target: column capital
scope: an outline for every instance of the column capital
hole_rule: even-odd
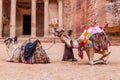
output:
[[[49,0],[44,0],[44,2],[49,2]]]
[[[64,0],[57,0],[58,2],[62,2]]]
[[[36,3],[36,0],[32,0],[32,3]]]
[[[14,2],[15,1],[16,2],[18,0],[10,0]]]

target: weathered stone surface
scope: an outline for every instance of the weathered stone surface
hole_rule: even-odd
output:
[[[69,18],[70,17],[74,17],[74,21],[72,22],[75,22],[71,25],[75,25],[72,27],[76,29],[75,31],[76,37],[80,35],[83,30],[84,26],[90,26],[94,24],[94,23],[99,24],[103,26],[105,26],[106,23],[110,24],[109,25],[109,27],[120,27],[120,0],[116,0],[112,1],[108,0],[74,0],[74,4],[76,5],[72,5],[70,6],[74,6],[75,10],[71,7],[71,9],[68,9],[71,11],[68,11],[72,14],[69,14]],[[69,21],[68,22],[67,24],[70,25],[70,21]],[[73,10],[76,12],[72,12],[72,8]],[[69,3],[70,0],[68,0]],[[70,20],[70,18],[68,19],[68,20]],[[68,15],[67,11],[66,12]],[[65,18],[67,19],[67,17]],[[75,15],[72,15],[73,14]]]

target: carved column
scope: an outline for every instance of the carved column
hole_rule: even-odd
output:
[[[16,23],[16,0],[11,0],[11,9],[10,22],[10,37],[14,37],[15,35],[15,29],[16,25],[15,27]]]
[[[3,27],[2,22],[2,5],[3,1],[2,3],[3,0],[0,0],[0,39],[2,36],[2,25]]]
[[[32,7],[31,14],[32,18],[31,23],[31,37],[36,37],[36,0],[32,0]]]
[[[62,15],[63,11],[62,13],[63,7],[62,0],[58,0],[58,6],[59,18],[59,28],[62,28],[63,26],[63,19],[62,21],[63,17],[63,13]]]
[[[48,34],[49,25],[48,24],[48,8],[49,0],[44,0],[44,36],[47,36]]]

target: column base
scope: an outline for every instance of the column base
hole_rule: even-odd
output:
[[[30,38],[36,38],[38,36],[30,36]]]
[[[44,35],[44,38],[54,38],[54,35],[50,34],[52,35]]]
[[[10,25],[10,37],[13,38],[14,38],[16,34],[15,31],[15,25]]]

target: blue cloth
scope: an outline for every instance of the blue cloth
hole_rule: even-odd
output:
[[[30,42],[26,44],[24,51],[24,57],[26,61],[31,57],[32,57],[33,54],[36,48],[37,42],[41,43],[39,42],[41,41],[37,40],[32,43]]]

